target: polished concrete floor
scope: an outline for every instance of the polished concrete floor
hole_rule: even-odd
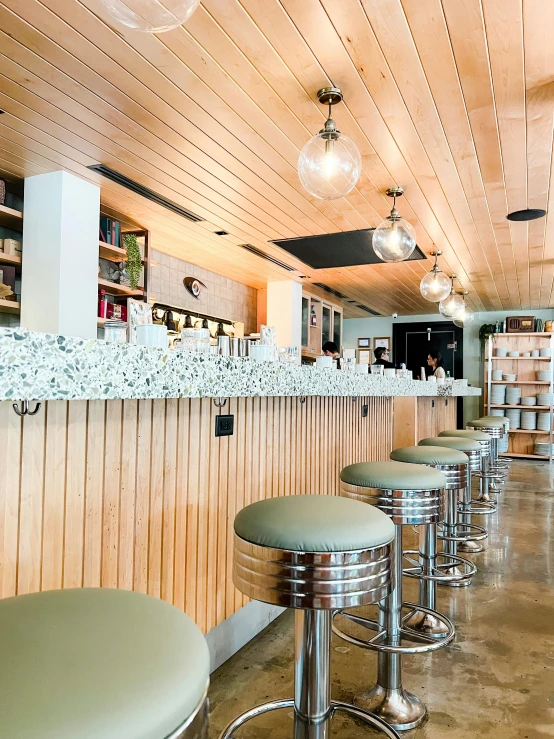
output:
[[[554,737],[554,465],[533,461],[518,461],[512,466],[509,482],[500,498],[499,513],[487,517],[489,532],[488,549],[474,558],[480,569],[471,586],[463,589],[439,588],[437,609],[451,616],[458,628],[454,644],[432,654],[404,658],[404,686],[424,700],[430,712],[422,725],[408,734],[415,739],[474,739],[481,736],[490,739],[545,739]],[[288,611],[220,668],[212,677],[210,737],[216,738],[227,722],[244,710],[267,700],[293,696],[293,619]],[[333,699],[351,701],[375,681],[376,669],[375,654],[349,646],[333,637]],[[258,719],[236,732],[237,739],[292,739],[291,712],[284,710]],[[333,737],[348,739],[379,736],[338,717],[333,723]],[[405,583],[405,599],[415,597],[415,583]]]

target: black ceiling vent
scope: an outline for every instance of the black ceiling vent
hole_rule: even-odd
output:
[[[145,198],[185,218],[190,221],[197,222],[205,221],[205,219],[184,208],[177,203],[133,180],[105,165],[100,164],[87,167],[94,171]]]
[[[341,299],[345,300],[349,299],[345,295],[330,287],[322,283],[312,283],[313,285],[318,287],[331,294]]]
[[[284,269],[288,271],[296,271],[294,268],[282,262],[249,244],[241,244],[240,246],[250,252],[266,260],[271,262]]]
[[[366,312],[375,316],[381,316],[382,314],[366,306],[357,303],[356,307]]]
[[[516,211],[511,213],[507,215],[507,219],[513,221],[520,222],[529,221],[541,218],[546,216],[546,211],[541,209],[523,209],[525,210]]]
[[[272,242],[295,257],[315,269],[325,269],[370,264],[383,264],[372,249],[372,236],[374,229],[358,230],[290,239],[276,240]],[[426,255],[417,246],[408,261],[427,259]]]

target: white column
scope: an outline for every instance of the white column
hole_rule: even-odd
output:
[[[100,188],[67,172],[59,171],[25,178],[22,267],[21,310],[21,326],[29,330],[90,338],[97,338],[97,325]]]
[[[297,346],[300,355],[301,347],[302,292],[302,284],[291,280],[271,282],[267,285],[267,324],[276,328],[278,346]]]

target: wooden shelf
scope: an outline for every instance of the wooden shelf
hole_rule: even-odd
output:
[[[20,303],[10,300],[0,299],[0,312],[5,313],[14,314],[16,315],[20,313]]]
[[[551,357],[500,357],[494,356],[491,358],[494,362],[495,360],[506,361],[518,361],[522,360],[529,361],[551,361]]]
[[[490,408],[512,409],[539,410],[550,410],[550,406],[534,405],[535,406],[519,405],[505,405],[491,404]]]
[[[550,385],[550,381],[507,381],[501,380],[503,381],[491,381],[491,384],[513,384],[518,385],[522,384],[533,385]]]
[[[0,226],[16,231],[21,232],[23,229],[23,212],[9,208],[3,205],[0,205]]]
[[[2,252],[0,252],[0,264],[3,264],[16,266],[20,266],[22,262],[22,258],[18,256],[13,255],[9,255]]]
[[[513,434],[511,433],[532,434],[540,434],[549,435],[550,431],[531,430],[521,429],[509,429],[508,433]]]
[[[510,452],[501,453],[497,456],[504,457],[523,458],[549,460],[551,457],[547,456],[532,454],[522,453]]]
[[[104,328],[106,321],[120,320],[118,319],[97,317],[97,327],[100,328]],[[126,322],[124,322],[125,324],[126,326]]]
[[[141,287],[134,290],[126,286],[117,284],[104,279],[99,278],[98,283],[99,287],[105,290],[107,294],[116,296],[140,297],[144,296],[144,291]]]
[[[552,336],[552,332],[514,332],[510,333],[498,333],[492,334],[493,338],[495,336],[512,337],[510,338],[517,337],[533,336],[540,337],[546,337],[550,338]]]
[[[126,261],[126,250],[116,246],[107,243],[99,240],[99,257],[110,261],[117,262]]]

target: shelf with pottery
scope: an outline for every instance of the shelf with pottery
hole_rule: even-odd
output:
[[[548,393],[553,381],[553,376],[546,380],[537,380],[538,372],[552,373],[552,357],[554,353],[554,334],[542,332],[512,333],[495,334],[489,337],[486,347],[484,374],[484,399],[486,412],[490,414],[492,409],[498,409],[505,413],[511,409],[517,409],[523,412],[547,412],[550,416],[550,424],[554,423],[550,405],[525,405],[519,401],[516,405],[508,404],[490,403],[489,394],[493,388],[500,385],[525,388],[528,395],[539,393]],[[508,437],[508,448],[504,455],[525,459],[550,459],[545,456],[534,454],[534,444],[542,436],[546,442],[551,432],[542,430],[517,428],[510,430]],[[502,370],[503,375],[516,375],[516,380],[492,380],[493,369]],[[495,355],[500,347],[508,352],[519,352],[520,356],[515,357]],[[532,356],[524,357],[520,354],[542,350],[551,356]]]

